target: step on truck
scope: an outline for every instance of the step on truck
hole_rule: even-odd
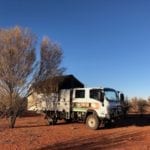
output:
[[[49,124],[56,124],[58,120],[62,120],[63,119],[67,121],[68,122],[72,121],[73,122],[77,121],[81,121],[86,124],[89,128],[96,130],[97,129],[101,126],[105,126],[113,122],[118,118],[120,118],[123,114],[122,103],[124,100],[124,96],[122,93],[111,88],[76,88],[72,89],[64,89],[60,90],[59,94],[54,93],[45,101],[43,101],[42,105],[42,109],[45,114]]]

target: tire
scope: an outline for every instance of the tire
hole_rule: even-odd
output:
[[[53,118],[47,117],[48,126],[49,125],[56,125],[57,123],[57,118]]]
[[[86,123],[87,127],[91,129],[96,130],[99,128],[100,122],[97,116],[95,115],[89,115],[86,119]]]
[[[57,118],[53,118],[52,121],[52,125],[56,125],[57,123]]]
[[[53,122],[52,118],[48,117],[47,118],[48,125],[52,125],[53,123]]]

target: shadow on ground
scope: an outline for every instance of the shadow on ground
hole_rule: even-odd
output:
[[[130,115],[126,116],[126,118],[118,120],[115,124],[115,127],[122,127],[134,125],[137,126],[149,126],[150,124],[150,114],[145,114],[141,115],[137,114],[128,114]]]
[[[61,150],[65,149],[66,150],[78,150],[87,148],[91,150],[103,149],[107,149],[111,147],[117,148],[119,146],[124,145],[124,144],[132,139],[133,140],[138,140],[142,137],[140,137],[141,133],[140,133],[141,131],[137,132],[139,133],[133,133],[121,134],[117,133],[117,137],[114,138],[114,135],[109,134],[109,137],[103,136],[99,137],[99,136],[92,138],[91,137],[75,139],[74,141],[69,141],[62,143],[58,143],[54,145],[50,145],[43,147],[37,150],[59,150],[57,149]],[[138,126],[149,126],[150,124],[150,114],[146,114],[142,116],[140,115],[134,114],[130,114],[124,119],[120,120],[116,123],[114,127],[110,127],[113,128],[115,128],[131,126],[133,125]],[[104,129],[99,129],[102,130]]]
[[[113,124],[112,125],[111,127],[105,128],[101,128],[103,129],[114,128],[123,127],[135,125],[136,126],[149,126],[150,124],[150,114],[143,114],[142,116],[137,114],[130,114],[125,118],[121,119],[117,121]],[[47,124],[39,125],[35,123],[34,122],[34,126],[33,124],[32,126],[33,122],[31,122],[31,125],[17,126],[14,128],[24,128],[37,127],[48,126]],[[53,126],[61,126],[59,125],[63,126],[61,125],[65,126],[64,125],[72,124],[70,121],[70,123],[62,122],[62,121]],[[73,124],[74,124],[78,122],[74,122]]]

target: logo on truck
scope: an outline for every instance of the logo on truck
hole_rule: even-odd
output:
[[[93,109],[99,109],[100,108],[99,103],[94,102],[90,103],[92,102],[75,102],[74,104],[74,108],[80,108]]]

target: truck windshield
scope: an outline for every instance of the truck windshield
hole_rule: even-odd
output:
[[[104,90],[105,98],[110,101],[118,101],[118,97],[116,91],[114,90],[110,90],[106,89],[108,90]]]

